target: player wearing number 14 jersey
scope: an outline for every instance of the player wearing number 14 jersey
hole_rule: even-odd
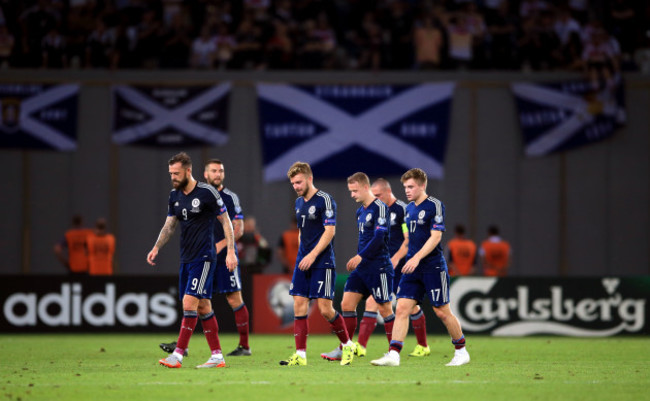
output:
[[[417,168],[407,171],[401,178],[407,198],[410,202],[407,207],[405,220],[409,233],[408,250],[397,294],[397,302],[395,323],[388,353],[371,363],[378,366],[400,366],[400,352],[403,346],[403,342],[408,330],[408,316],[415,305],[423,301],[426,296],[432,304],[434,312],[447,328],[455,348],[454,358],[446,366],[459,366],[469,362],[470,358],[465,346],[465,341],[460,324],[449,305],[449,275],[440,242],[445,229],[444,218],[444,205],[437,199],[426,194],[427,176],[423,170]]]
[[[375,197],[370,190],[369,178],[365,173],[357,172],[347,179],[348,188],[351,196],[356,202],[361,204],[356,213],[358,232],[358,250],[356,255],[349,260],[346,266],[351,273],[346,282],[341,307],[348,334],[352,339],[357,325],[357,316],[356,309],[360,301],[372,295],[385,322],[384,326],[389,342],[391,338],[391,334],[394,318],[391,302],[391,297],[393,290],[393,279],[394,271],[389,252],[389,220],[388,207],[380,200]],[[324,359],[333,360],[343,360],[343,351],[341,346],[330,352],[321,354]]]

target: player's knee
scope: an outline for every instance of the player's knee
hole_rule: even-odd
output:
[[[241,296],[241,293],[237,292],[235,293],[231,293],[227,294],[226,298],[229,305],[232,309],[235,309],[240,306],[243,302],[243,300]]]
[[[439,319],[444,322],[452,316],[452,311],[448,308],[439,308],[433,307],[434,312]]]
[[[329,321],[333,319],[335,316],[336,312],[333,308],[332,305],[320,304],[319,305],[319,310],[321,314],[325,319]]]
[[[410,305],[401,304],[398,302],[395,313],[396,317],[402,317],[410,315],[412,308]]]
[[[393,314],[392,305],[390,302],[385,302],[387,303],[380,304],[378,307],[378,309],[382,317],[391,316],[389,315]]]
[[[341,304],[341,310],[346,311],[355,311],[356,309],[356,304],[353,302],[347,300],[343,300]]]

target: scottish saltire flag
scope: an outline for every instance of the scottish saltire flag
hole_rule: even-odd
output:
[[[77,147],[77,111],[78,97],[80,88],[78,84],[53,85],[31,84],[0,84],[0,105],[1,109],[0,124],[0,148],[35,149],[46,149],[64,151],[74,151]]]
[[[626,117],[623,88],[623,83],[619,80],[617,84],[603,85],[597,88],[588,80],[553,83],[514,83],[512,88],[516,101],[519,119],[525,146],[525,154],[529,156],[541,156],[555,152],[572,149],[602,140],[613,135],[618,128],[624,125]]]
[[[113,113],[113,130],[112,139],[114,143],[168,147],[187,146],[222,145],[228,141],[227,127],[228,123],[228,102],[231,86],[229,82],[214,86],[139,86],[117,85],[112,87]]]
[[[317,85],[258,84],[259,123],[262,142],[265,180],[270,181],[285,179],[288,168],[297,160],[310,163],[315,175],[322,178],[344,178],[359,170],[375,177],[383,175],[400,175],[410,168],[420,167],[432,178],[442,178],[454,83],[447,82],[433,84],[409,85]]]

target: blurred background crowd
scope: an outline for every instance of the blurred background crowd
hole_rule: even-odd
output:
[[[620,0],[159,0],[0,0],[0,65],[4,68],[74,68],[131,69],[178,68],[247,70],[276,69],[395,70],[426,69],[584,70],[590,65],[605,65],[612,71],[639,69],[650,52],[650,3],[646,1]]]

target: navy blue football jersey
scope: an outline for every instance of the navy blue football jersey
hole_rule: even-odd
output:
[[[358,228],[358,253],[363,259],[357,268],[374,267],[382,268],[390,265],[390,256],[388,246],[389,242],[388,219],[388,207],[378,199],[376,199],[366,207],[360,206],[356,212]],[[372,251],[367,248],[376,235],[380,237],[381,242],[371,245]]]
[[[336,204],[329,194],[319,190],[309,201],[305,201],[304,197],[300,197],[296,199],[295,206],[297,225],[300,230],[300,243],[296,266],[302,258],[315,248],[325,230],[325,226],[331,225],[336,226]],[[317,257],[311,268],[335,268],[333,240]]]
[[[430,238],[432,230],[445,231],[444,218],[444,206],[441,201],[433,197],[427,197],[420,205],[410,202],[406,208],[406,215],[405,220],[408,228],[409,236],[408,250],[406,259],[408,260],[422,248],[426,241]],[[421,260],[418,269],[437,265],[443,257],[441,241],[430,253]]]
[[[244,218],[243,212],[238,197],[235,193],[224,187],[219,193],[227,209],[227,211],[231,221],[240,220]],[[217,220],[214,227],[214,237],[215,243],[216,243],[226,238],[224,233],[222,224]]]
[[[170,192],[168,210],[168,216],[175,216],[180,222],[181,227],[180,242],[180,263],[187,263],[205,260],[216,261],[216,254],[213,230],[217,216],[226,213],[226,207],[217,190],[209,184],[198,182],[196,186],[187,196],[181,191],[175,189]]]
[[[400,200],[396,200],[392,205],[388,207],[389,217],[389,244],[388,246],[391,257],[398,251],[404,241],[404,235],[402,226],[405,222],[404,217],[405,219],[406,204]]]

